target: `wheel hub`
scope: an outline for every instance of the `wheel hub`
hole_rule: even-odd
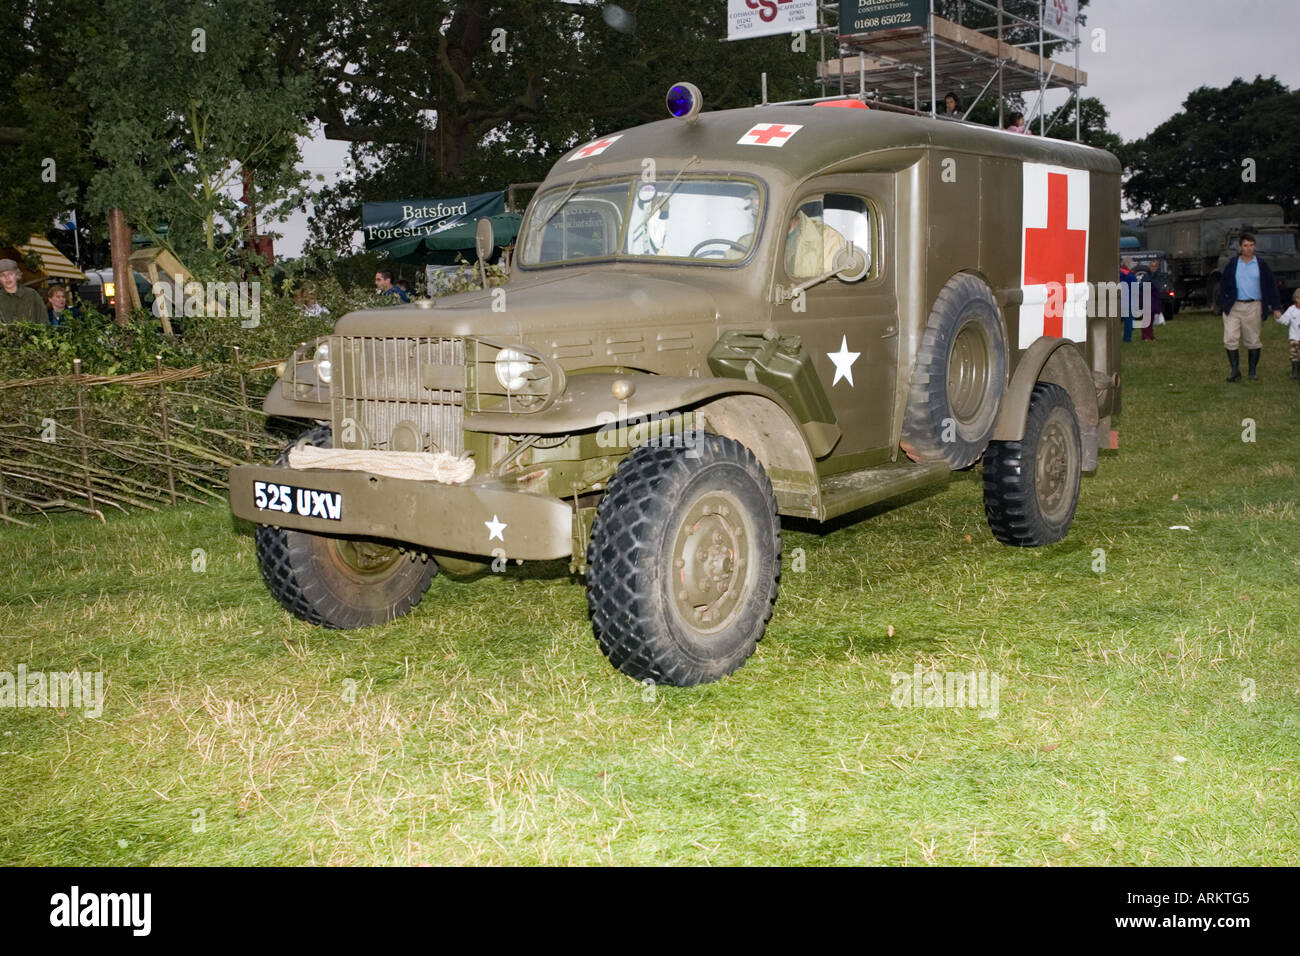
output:
[[[987,342],[979,325],[974,321],[968,321],[959,331],[953,342],[949,360],[947,389],[952,412],[955,418],[964,425],[974,421],[979,413],[989,386],[990,369]]]
[[[395,566],[402,557],[402,552],[396,548],[362,540],[338,539],[332,551],[344,567],[355,573],[368,576],[383,574]]]
[[[1041,435],[1036,464],[1036,488],[1042,510],[1049,514],[1059,512],[1064,504],[1070,483],[1070,452],[1066,430],[1059,423],[1049,422]]]
[[[712,630],[722,626],[738,606],[744,589],[742,585],[747,575],[748,539],[738,503],[724,493],[709,493],[695,502],[682,520],[673,547],[674,597],[677,610],[685,622],[699,629]]]

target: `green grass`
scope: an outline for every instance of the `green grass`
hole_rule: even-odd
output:
[[[1099,474],[1085,480],[1075,524],[1065,542],[1039,551],[1003,548],[989,536],[976,473],[829,530],[786,526],[787,570],[772,625],[754,658],[730,679],[700,689],[644,688],[615,672],[598,652],[586,618],[584,592],[559,565],[526,566],[466,583],[440,577],[414,615],[386,627],[348,633],[321,631],[290,619],[266,593],[256,568],[251,535],[218,506],[112,518],[104,525],[76,515],[41,520],[37,529],[0,528],[0,566],[11,580],[0,598],[0,670],[103,670],[107,689],[103,714],[0,708],[0,862],[36,864],[507,863],[1267,864],[1295,862],[1300,841],[1298,584],[1300,405],[1279,328],[1268,327],[1262,382],[1227,386],[1217,318],[1186,315],[1157,331],[1158,342],[1125,345],[1126,393],[1119,452],[1105,452]],[[995,672],[1002,683],[997,717],[974,709],[893,707],[890,673],[936,669]],[[1242,442],[1243,418],[1256,422],[1256,442]],[[192,549],[205,549],[206,571],[192,571]],[[807,570],[789,570],[799,548]]]

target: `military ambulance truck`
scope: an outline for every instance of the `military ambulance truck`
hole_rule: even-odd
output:
[[[1118,308],[1088,309],[1088,285],[1117,279],[1121,166],[1112,155],[1083,145],[878,110],[776,105],[702,113],[698,89],[680,83],[669,92],[669,118],[585,142],[559,159],[527,208],[509,281],[502,286],[404,306],[355,311],[289,358],[264,405],[268,414],[303,419],[307,429],[274,466],[246,465],[231,470],[233,514],[257,524],[257,555],[268,588],[290,613],[322,627],[353,628],[383,623],[413,610],[440,569],[454,576],[505,568],[507,562],[567,560],[585,578],[594,637],[612,664],[635,679],[688,686],[718,679],[742,665],[763,635],[776,601],[786,517],[823,522],[979,466],[990,532],[1008,546],[1042,546],[1064,538],[1075,511],[1081,473],[1093,471],[1120,403]]]

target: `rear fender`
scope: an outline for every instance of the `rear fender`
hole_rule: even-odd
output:
[[[1081,434],[1084,471],[1095,471],[1098,463],[1099,433],[1099,410],[1096,387],[1087,363],[1073,342],[1060,338],[1040,337],[1023,353],[1007,388],[993,438],[1002,441],[1021,441],[1024,437],[1032,390],[1037,382],[1049,382],[1065,388],[1074,403]]]

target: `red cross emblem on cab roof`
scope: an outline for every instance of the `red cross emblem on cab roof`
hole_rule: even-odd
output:
[[[1019,348],[1028,348],[1040,335],[1082,341],[1086,339],[1087,267],[1087,244],[1089,220],[1089,173],[1085,171],[1025,162],[1023,170],[1022,304],[1020,308]]]
[[[802,125],[767,123],[756,124],[736,142],[740,145],[757,145],[781,147],[797,132],[802,129]]]
[[[568,161],[595,156],[600,154],[620,138],[622,134],[616,134],[587,144],[576,150],[573,154],[568,157]]]

